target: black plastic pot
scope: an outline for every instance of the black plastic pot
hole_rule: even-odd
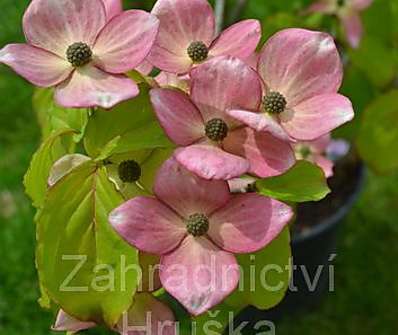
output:
[[[320,223],[314,225],[304,233],[296,235],[292,238],[292,245],[293,264],[299,269],[293,272],[291,288],[296,289],[289,289],[283,301],[278,305],[272,309],[265,311],[261,311],[253,307],[248,307],[241,313],[236,321],[239,324],[244,321],[249,321],[251,325],[261,320],[277,321],[285,315],[291,315],[297,312],[301,312],[315,307],[326,294],[329,289],[333,289],[333,267],[330,267],[333,263],[336,253],[336,244],[338,232],[340,225],[352,208],[359,196],[361,192],[365,177],[365,168],[360,164],[357,169],[354,191],[346,198],[345,204],[338,209],[334,214],[325,219]],[[308,277],[312,281],[316,278],[317,270],[320,275],[316,285],[310,288],[308,284]],[[307,277],[300,267],[300,266],[306,268]]]

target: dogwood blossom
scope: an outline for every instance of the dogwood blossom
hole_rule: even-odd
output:
[[[190,83],[190,78],[189,74],[181,75],[177,75],[173,73],[162,71],[155,78],[156,83],[161,87],[164,88],[177,88],[188,93],[189,93]]]
[[[292,210],[287,205],[272,199],[255,194],[248,194],[230,195],[228,182],[202,179],[183,168],[173,157],[160,168],[155,181],[154,190],[155,197],[137,197],[124,203],[110,214],[109,221],[114,228],[126,241],[140,250],[151,253],[161,255],[160,264],[160,277],[163,287],[186,307],[191,314],[198,315],[218,304],[236,288],[240,275],[234,254],[254,252],[268,245],[281,231],[293,216]]]
[[[108,21],[115,16],[121,13],[123,10],[122,0],[102,0],[104,4],[107,17]]]
[[[144,61],[152,46],[158,31],[159,22],[155,16],[140,10],[131,10],[119,13],[120,7],[116,1],[105,2],[108,13],[102,0],[32,0],[23,18],[23,26],[27,44],[9,44],[0,50],[0,62],[9,65],[19,74],[35,85],[42,87],[55,87],[55,98],[57,103],[65,107],[91,107],[98,106],[109,108],[122,101],[136,96],[139,92],[138,86],[123,73],[133,69]]]
[[[159,33],[148,59],[155,66],[164,71],[180,74],[187,73],[194,64],[200,63],[214,56],[227,55],[239,57],[243,59],[249,57],[255,50],[261,38],[261,26],[258,20],[246,20],[238,23],[232,26],[223,32],[215,39],[215,17],[212,9],[207,0],[158,0],[153,8],[152,13],[158,17],[160,21]]]
[[[299,142],[294,144],[296,155],[297,160],[303,159],[311,162],[317,165],[324,171],[326,178],[329,178],[333,176],[333,172],[334,162],[327,157],[327,152],[328,148],[332,142],[330,134],[328,134],[313,141],[303,142]]]
[[[191,84],[190,97],[185,93],[175,89],[153,89],[150,93],[153,106],[161,125],[171,140],[179,146],[175,152],[176,159],[189,170],[206,179],[229,179],[249,172],[261,177],[278,175],[289,169],[295,162],[294,154],[290,145],[264,132],[256,132],[227,116],[226,111],[232,108],[240,108],[248,110],[258,110],[261,100],[261,82],[257,74],[247,65],[237,58],[228,56],[217,57],[195,68],[191,73]]]
[[[352,48],[357,48],[360,44],[363,33],[363,27],[360,12],[366,9],[372,4],[373,0],[321,0],[316,2],[309,7],[309,11],[332,15],[336,15],[341,21],[347,40]]]
[[[229,115],[258,131],[265,131],[285,140],[311,141],[324,135],[341,125],[351,120],[354,116],[353,108],[349,99],[337,93],[342,81],[343,70],[340,58],[332,37],[325,33],[317,32],[301,29],[286,29],[275,34],[265,45],[260,55],[258,66],[258,71],[264,83],[263,105],[261,109],[249,110],[242,108],[235,108],[228,111]],[[251,94],[257,94],[254,90]]]

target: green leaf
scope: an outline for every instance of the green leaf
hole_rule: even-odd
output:
[[[392,172],[398,168],[398,157],[395,152],[398,145],[398,90],[394,90],[376,99],[368,108],[363,115],[361,128],[358,137],[357,144],[361,157],[377,172],[382,174]]]
[[[393,10],[392,6],[396,3],[394,1],[386,0],[380,0],[376,1],[373,1],[372,5],[366,10],[362,14],[362,19],[365,31],[365,35],[370,33],[378,39],[386,44],[393,43],[393,39],[394,37],[393,32],[396,25],[394,19]],[[383,18],[382,20],[379,18]]]
[[[397,70],[397,65],[396,58],[392,50],[382,43],[379,39],[368,34],[366,34],[362,40],[359,48],[350,50],[349,54],[353,64],[366,74],[373,84],[379,87],[383,87],[389,84],[395,77]]]
[[[361,124],[361,115],[364,110],[377,94],[376,89],[364,73],[354,66],[351,66],[346,69],[343,85],[341,89],[342,94],[350,98],[354,107],[355,112],[355,116],[354,120],[340,127],[333,132],[334,138],[343,138],[353,142],[357,135]]]
[[[260,194],[284,201],[300,202],[313,201],[318,201],[324,198],[330,191],[324,174],[321,168],[307,161],[302,160],[297,162],[296,165],[284,174],[279,176],[258,180],[256,184]]]
[[[113,149],[113,153],[124,153],[130,151],[163,147],[168,147],[171,145],[157,121],[150,102],[149,95],[150,87],[146,84],[142,83],[140,85],[140,95],[134,99],[121,103],[111,110],[107,110],[99,109],[91,116],[88,124],[84,143],[86,150],[90,156],[94,158],[99,156],[106,145],[120,135],[117,145]]]
[[[146,150],[150,149],[163,148],[169,148],[174,146],[165,136],[163,131],[157,121],[153,121],[143,126],[135,129],[135,130],[127,133],[122,137],[119,143],[113,152],[114,153],[123,153],[131,151]]]
[[[300,25],[300,21],[297,15],[284,12],[280,12],[272,16],[267,16],[266,20],[263,17],[263,32],[262,41],[264,42],[270,38],[273,35],[279,31],[284,29],[296,27]]]
[[[282,13],[284,14],[297,12],[302,5],[301,2],[303,1],[248,1],[244,13],[244,18],[256,18],[254,19],[264,20],[265,18],[272,19],[273,16],[278,13]],[[266,28],[266,19],[264,22],[264,28]],[[236,6],[236,1],[234,1],[233,5]]]
[[[138,266],[138,252],[119,237],[108,223],[108,213],[120,204],[123,199],[108,179],[104,167],[99,167],[92,161],[88,161],[77,167],[48,190],[45,205],[37,217],[38,233],[37,262],[40,280],[51,299],[57,303],[69,314],[82,320],[95,322],[113,327],[123,313],[131,305],[133,296],[137,285],[137,276],[135,271],[128,271],[127,266]]]
[[[148,192],[152,192],[154,182],[155,182],[157,172],[164,162],[171,157],[173,153],[173,149],[168,148],[166,149],[160,148],[152,151],[149,157],[143,162],[142,167],[142,175],[140,179],[140,182]]]
[[[96,161],[99,161],[104,160],[109,157],[113,154],[120,140],[120,136],[117,136],[106,144],[99,155],[96,159]]]
[[[69,128],[75,130],[74,141],[79,142],[84,135],[85,128],[88,121],[88,109],[69,109],[63,108],[55,104],[53,95],[53,90],[51,89],[37,88],[33,97],[33,108],[37,115],[39,123],[41,127],[43,140],[46,139],[51,133],[60,129]]]
[[[51,307],[51,300],[46,291],[44,287],[39,282],[40,295],[40,299],[39,297],[38,302],[41,308],[46,309],[50,309]]]
[[[241,279],[239,288],[230,296],[225,301],[226,304],[236,307],[244,307],[252,305],[260,309],[268,309],[277,305],[284,297],[289,285],[291,270],[291,261],[290,236],[289,229],[287,226],[279,236],[264,249],[252,254],[237,255],[239,265],[242,267],[243,276]]]
[[[28,170],[24,178],[24,183],[26,192],[32,200],[35,207],[40,208],[44,201],[47,188],[47,182],[52,165],[61,157],[69,153],[73,152],[74,146],[70,140],[75,133],[75,131],[71,129],[60,129],[47,137],[38,150],[33,156]]]

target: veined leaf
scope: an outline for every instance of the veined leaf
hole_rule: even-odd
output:
[[[237,256],[239,264],[242,268],[241,272],[242,274],[239,286],[235,292],[225,300],[225,304],[236,307],[244,307],[252,305],[260,309],[268,309],[277,305],[284,297],[289,285],[291,270],[291,259],[290,236],[289,229],[287,226],[278,237],[269,245],[265,248],[255,253],[239,255]]]
[[[93,158],[95,158],[102,154],[103,148],[119,137],[119,139],[113,149],[113,153],[124,153],[130,151],[163,148],[171,146],[170,142],[159,125],[153,112],[149,97],[149,91],[150,87],[146,84],[142,83],[140,85],[140,96],[122,103],[110,110],[99,109],[91,116],[87,128],[84,142],[87,153]]]
[[[255,183],[260,194],[284,201],[300,202],[313,201],[318,201],[324,198],[330,191],[323,171],[317,166],[307,161],[302,160],[297,162],[291,169],[284,174],[279,176],[259,180]]]
[[[164,134],[164,133],[157,121],[153,121],[144,126],[138,128],[131,132],[126,133],[121,139],[120,142],[115,149],[113,153],[124,153],[130,151],[144,150],[160,148],[169,148],[173,147],[173,145]]]
[[[30,166],[24,178],[24,183],[26,192],[32,200],[35,207],[40,208],[43,204],[47,188],[47,182],[51,167],[58,159],[67,154],[73,152],[74,146],[70,138],[75,134],[75,131],[71,129],[60,129],[52,134],[44,141],[31,160]]]
[[[110,141],[104,146],[99,155],[95,160],[98,162],[104,160],[112,155],[117,147],[118,144],[120,140],[120,136],[117,136]]]
[[[131,305],[133,296],[139,279],[137,273],[132,270],[128,271],[127,266],[138,265],[138,251],[123,241],[114,231],[108,222],[108,213],[124,201],[107,177],[105,167],[99,167],[91,160],[78,166],[52,186],[48,191],[45,203],[37,218],[38,231],[37,264],[41,283],[52,300],[59,304],[61,308],[69,314],[83,321],[94,321],[100,324],[106,323],[110,328],[115,325],[123,312]]]
[[[41,127],[43,140],[45,140],[52,133],[60,129],[69,128],[75,130],[74,139],[75,142],[79,142],[83,136],[88,120],[88,110],[84,109],[62,108],[54,103],[53,90],[51,89],[37,88],[33,97],[33,108],[37,115],[39,123]]]
[[[357,143],[360,155],[375,171],[382,174],[392,172],[398,168],[398,156],[394,153],[398,145],[398,90],[393,90],[387,94],[379,97],[365,110],[362,121]]]

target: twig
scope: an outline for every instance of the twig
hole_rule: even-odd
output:
[[[216,25],[216,33],[219,34],[222,30],[224,22],[225,1],[226,0],[216,0],[215,7]]]

